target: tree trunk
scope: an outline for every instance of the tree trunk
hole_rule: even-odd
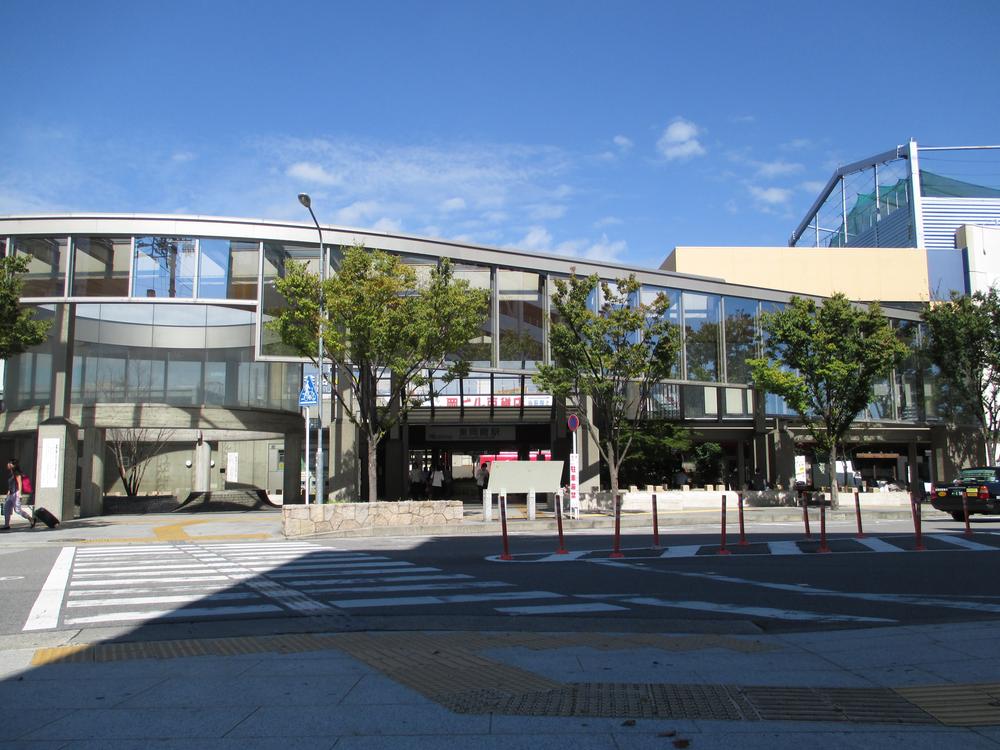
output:
[[[830,478],[831,500],[831,508],[838,507],[838,482],[836,466],[838,453],[836,443],[831,444],[828,460],[828,474]]]
[[[368,484],[368,495],[367,499],[369,503],[377,501],[377,439],[373,436],[369,434],[367,442],[367,462]]]
[[[610,442],[606,444],[606,448],[610,481],[612,501],[614,502],[619,492],[619,477],[617,461],[617,457],[615,453],[614,448]]]

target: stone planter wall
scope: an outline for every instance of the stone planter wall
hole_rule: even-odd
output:
[[[436,526],[460,524],[463,518],[463,503],[459,501],[403,501],[399,502],[341,503],[318,505],[291,505],[283,507],[283,533],[288,538],[339,532],[356,531],[381,527],[407,527]]]

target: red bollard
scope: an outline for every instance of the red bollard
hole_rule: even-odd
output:
[[[564,538],[562,516],[562,506],[563,496],[562,491],[556,492],[556,514],[559,544],[558,545],[557,554],[567,554],[564,544]]]
[[[911,514],[913,518],[915,533],[915,551],[926,551],[922,541],[921,512],[918,500],[915,493],[911,493]]]
[[[502,532],[503,552],[499,559],[503,560],[512,560],[509,549],[506,507],[506,493],[501,493],[498,497],[498,501],[500,508]]]
[[[724,555],[728,555],[732,553],[726,547],[727,536],[726,513],[726,506],[727,502],[725,493],[722,494],[721,515],[721,544],[717,554]]]
[[[624,557],[620,547],[620,528],[621,506],[621,494],[614,496],[615,510],[615,521],[614,544],[614,548],[609,558],[616,559]]]
[[[803,491],[800,495],[803,511],[803,517],[806,539],[811,539],[810,522],[808,512],[808,505]]]
[[[655,492],[652,495],[653,530],[653,549],[659,549],[660,547],[658,524],[657,497]]]
[[[826,531],[826,504],[823,498],[821,496],[820,507],[820,542],[818,552],[823,553],[827,553],[832,552],[827,544]]]
[[[967,494],[963,491],[963,510],[965,526],[965,530],[964,535],[968,537],[973,535],[970,524],[970,516],[968,506]]]
[[[747,546],[748,542],[746,538],[744,519],[744,502],[743,493],[741,492],[737,494],[738,500],[738,513],[740,538],[739,545],[742,546]]]
[[[855,504],[857,527],[858,529],[857,538],[866,538],[862,528],[862,522],[860,504],[859,491],[855,488],[853,492]]]

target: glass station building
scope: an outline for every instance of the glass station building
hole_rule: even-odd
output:
[[[244,219],[157,215],[67,214],[0,218],[0,252],[30,257],[22,301],[53,321],[47,343],[6,363],[0,430],[2,447],[28,467],[42,465],[43,442],[52,431],[66,439],[64,476],[79,488],[82,515],[100,514],[102,495],[123,490],[107,451],[109,434],[128,429],[162,430],[170,445],[147,473],[142,490],[179,495],[237,487],[263,489],[275,500],[300,498],[305,425],[297,399],[308,364],[296,359],[264,324],[285,304],[274,285],[292,260],[320,267],[318,235],[313,225]],[[490,313],[481,330],[469,332],[472,372],[417,410],[380,446],[379,495],[388,499],[406,496],[411,460],[428,452],[469,454],[548,451],[559,460],[570,452],[564,409],[533,381],[536,365],[549,360],[550,295],[556,278],[594,273],[611,280],[633,272],[641,282],[643,299],[665,291],[683,344],[672,379],[660,384],[654,395],[654,415],[692,428],[697,440],[718,442],[724,447],[727,474],[743,482],[759,468],[776,484],[794,482],[796,419],[776,397],[753,393],[745,360],[758,354],[758,315],[786,304],[794,292],[729,283],[718,278],[336,227],[322,227],[330,271],[335,272],[342,249],[356,243],[398,254],[411,266],[434,266],[443,256],[452,259],[457,276],[491,293]],[[939,423],[933,372],[912,358],[876,389],[875,399],[857,426],[851,442],[895,466],[912,466],[925,481],[947,451],[944,427]],[[364,446],[328,391],[323,401],[330,497],[357,498],[364,476],[357,463]],[[922,333],[917,309],[886,308],[905,341],[918,342]],[[591,437],[581,441],[583,487],[597,488],[600,461]]]

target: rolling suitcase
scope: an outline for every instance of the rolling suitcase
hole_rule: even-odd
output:
[[[39,506],[34,506],[34,515],[37,519],[45,524],[50,529],[58,525],[59,521],[53,514],[43,507]]]

